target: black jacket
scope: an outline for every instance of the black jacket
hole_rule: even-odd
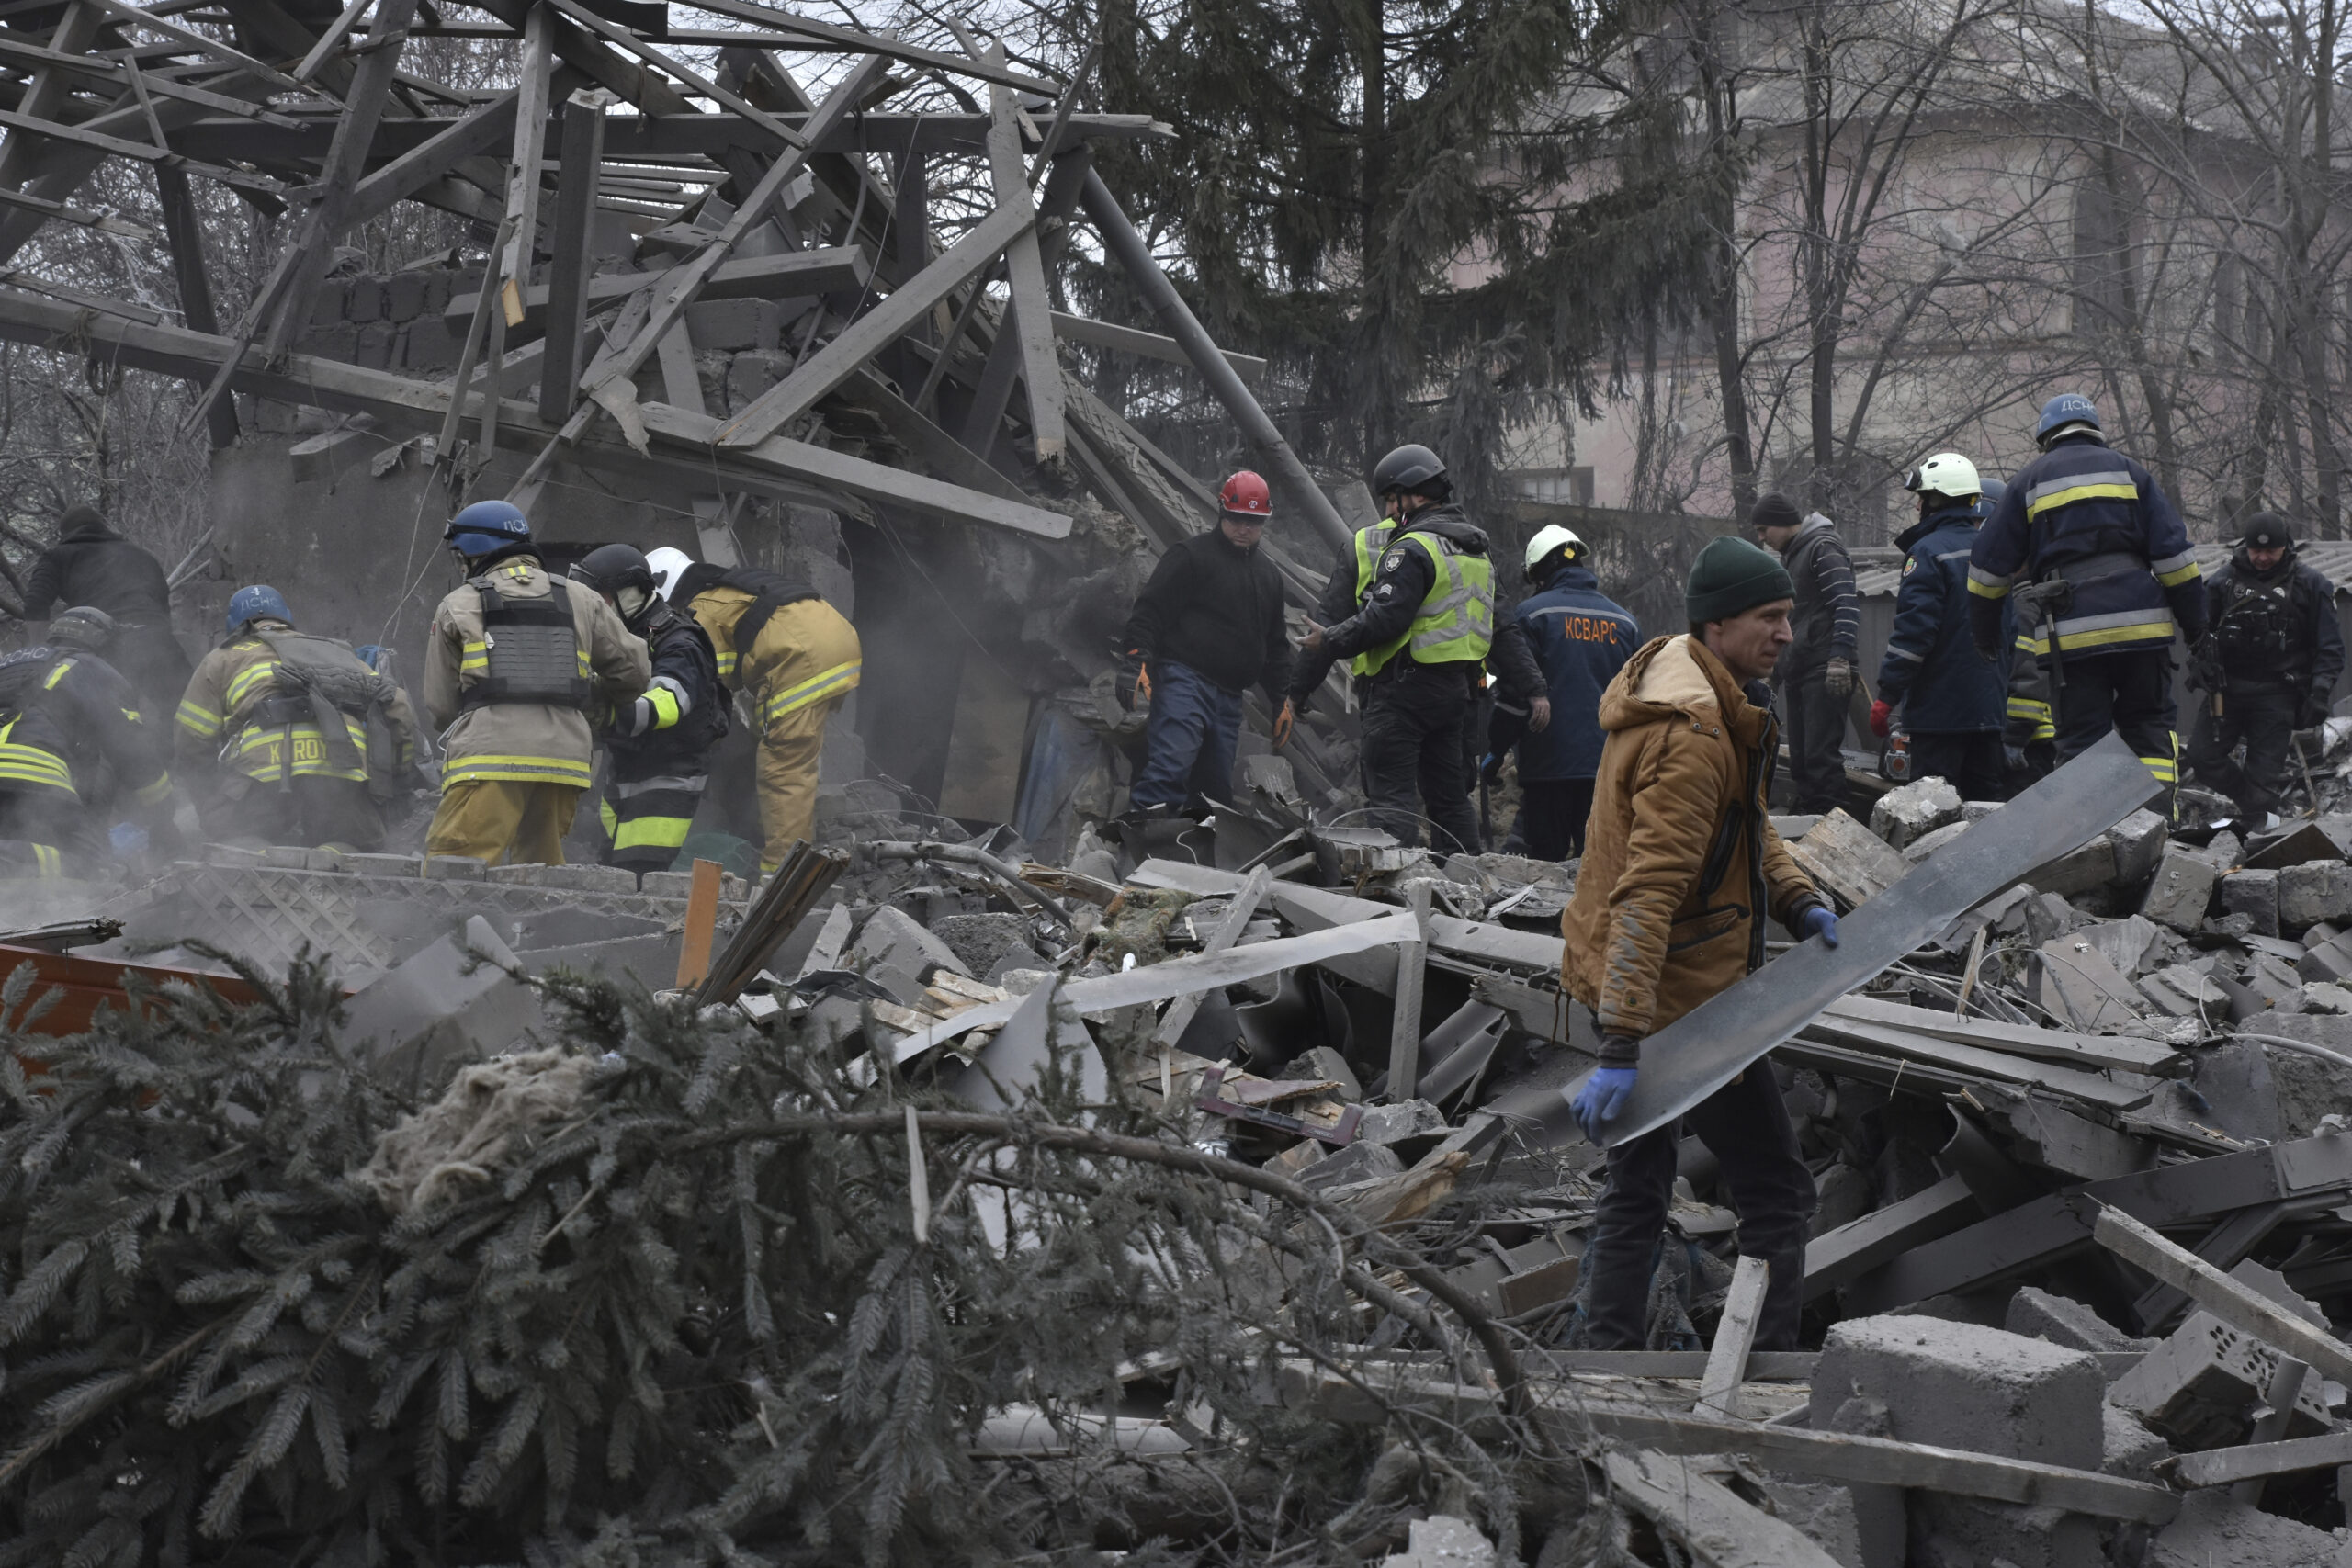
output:
[[[2209,620],[2231,691],[2309,693],[2327,696],[2344,668],[2346,649],[2334,608],[2335,587],[2324,574],[2299,560],[2292,548],[2269,574],[2257,574],[2243,547],[2206,583]]]
[[[1315,618],[1328,632],[1322,649],[1300,655],[1291,685],[1292,695],[1301,703],[1326,679],[1332,663],[1392,640],[1408,628],[1434,581],[1434,569],[1421,549],[1395,550],[1395,539],[1409,530],[1442,533],[1452,543],[1487,555],[1488,539],[1454,504],[1445,503],[1421,511],[1407,527],[1391,536],[1371,590],[1360,601],[1356,590],[1355,546],[1351,543],[1339,549],[1316,607]],[[1498,678],[1498,708],[1523,719],[1532,698],[1544,693],[1545,680],[1524,630],[1517,621],[1498,613],[1486,665]],[[1416,665],[1409,651],[1401,651],[1381,675],[1399,674]]]
[[[1163,555],[1136,602],[1125,630],[1123,647],[1141,650],[1147,660],[1184,664],[1224,691],[1238,693],[1260,684],[1275,705],[1283,700],[1290,682],[1292,653],[1283,621],[1283,581],[1264,552],[1235,547],[1217,527],[1184,539]]]
[[[48,619],[53,605],[95,607],[130,626],[168,627],[171,619],[165,573],[153,555],[98,522],[84,520],[67,525],[58,543],[41,554],[27,581],[26,614],[34,620]]]
[[[106,660],[84,651],[37,645],[0,659],[0,721],[10,742],[36,747],[63,760],[72,771],[74,784],[83,802],[101,812],[128,804],[153,806],[170,789],[168,722],[151,722],[128,682]],[[0,780],[0,793],[10,788],[9,781]]]
[[[623,710],[624,720],[639,705],[651,705],[655,687],[665,687],[676,700],[678,716],[674,723],[661,724],[658,707],[655,727],[636,735],[611,732],[603,737],[612,754],[614,779],[627,783],[662,776],[691,776],[707,772],[709,749],[729,730],[729,696],[722,683],[713,643],[695,617],[657,599],[628,630],[645,639],[651,662],[649,693]]]
[[[1859,606],[1850,556],[1833,525],[1825,521],[1807,523],[1791,540],[1781,558],[1796,587],[1791,623],[1795,638],[1780,659],[1773,681],[1780,684],[1820,671],[1833,657],[1853,661],[1857,656],[1859,635]]]

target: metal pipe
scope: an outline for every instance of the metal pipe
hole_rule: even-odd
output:
[[[1006,862],[971,846],[926,841],[879,841],[867,846],[877,859],[932,860],[964,863],[980,868],[1010,890],[1041,904],[1067,928],[1074,924],[1071,910],[1050,894],[1024,879]]]
[[[1080,195],[1081,203],[1105,243],[1154,311],[1164,332],[1181,346],[1210,389],[1236,421],[1250,448],[1313,526],[1336,550],[1348,547],[1353,534],[1238,376],[1181,298],[1098,172],[1089,169]]]

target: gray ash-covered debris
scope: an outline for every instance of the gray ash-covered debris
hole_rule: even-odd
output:
[[[2344,1495],[2352,1489],[2351,1351],[2335,1339],[2352,1292],[2352,812],[2265,825],[2232,822],[2195,797],[2176,821],[2142,808],[1943,922],[1928,940],[1816,1012],[1770,1057],[1819,1199],[1806,1258],[1804,1351],[1747,1352],[1757,1293],[1740,1280],[1737,1213],[1703,1145],[1685,1139],[1644,1351],[1586,1348],[1580,1298],[1603,1155],[1568,1132],[1558,1092],[1593,1063],[1592,1019],[1559,989],[1559,920],[1578,868],[1500,854],[1436,854],[1261,796],[1202,821],[1084,826],[1051,863],[1013,834],[910,812],[890,790],[865,784],[820,811],[820,843],[763,888],[723,883],[703,976],[678,970],[695,919],[685,873],[629,891],[571,868],[460,869],[221,852],[127,897],[113,955],[207,910],[216,942],[273,963],[293,925],[257,920],[263,908],[308,913],[307,939],[340,962],[377,1069],[427,1096],[458,1066],[548,1036],[535,993],[558,968],[693,989],[785,1049],[832,1061],[864,1091],[1039,1113],[1041,1093],[1092,1120],[1139,1113],[1170,1146],[1254,1170],[1294,1198],[1235,1191],[1216,1264],[1262,1321],[1263,1399],[1337,1427],[1500,1420],[1507,1446],[1550,1435],[1609,1498],[1629,1561],[1973,1564],[2331,1563],[2352,1560]],[[1849,912],[1918,874],[1997,810],[1928,780],[1890,792],[1869,813],[1777,820],[1807,872]],[[1137,1371],[1120,1405],[1122,1483],[1183,1491],[1216,1442],[1182,1387]],[[1297,1248],[1334,1246],[1342,1216],[1397,1250],[1354,1283],[1345,1346],[1298,1351],[1279,1325],[1311,1308]],[[1518,1529],[1427,1487],[1386,1492],[1376,1464],[1363,1481],[1369,1555],[1453,1559],[1437,1515],[1472,1517],[1489,1548]],[[991,1418],[984,1452],[1035,1457],[1079,1440],[1012,1412]],[[990,1210],[1001,1238],[1023,1234],[1018,1184]],[[1484,1336],[1510,1348],[1516,1371],[1498,1375]]]

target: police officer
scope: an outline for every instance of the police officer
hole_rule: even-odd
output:
[[[808,584],[766,570],[694,562],[682,552],[666,547],[649,555],[659,589],[670,604],[684,607],[710,637],[722,682],[749,697],[760,732],[757,764],[763,872],[775,869],[797,840],[811,840],[826,723],[861,683],[863,649],[856,630]]]
[[[241,587],[228,603],[224,640],[198,663],[177,709],[175,731],[183,770],[192,778],[213,780],[204,807],[207,829],[219,840],[374,851],[384,841],[381,805],[409,791],[416,773],[416,723],[406,694],[344,642],[300,632],[283,596],[267,584]]]
[[[1537,859],[1559,861],[1580,856],[1604,735],[1598,718],[1600,694],[1642,643],[1635,617],[1600,592],[1587,544],[1573,530],[1553,524],[1536,532],[1525,549],[1525,573],[1534,592],[1518,604],[1510,619],[1525,638],[1545,682],[1544,693],[1525,715],[1498,703],[1489,727],[1489,755],[1495,757],[1515,745],[1528,853]]]
[[[2007,687],[2001,662],[1978,657],[1968,630],[1967,562],[1983,518],[1980,479],[1972,461],[1949,451],[1930,457],[1906,478],[1905,487],[1918,495],[1918,520],[1894,540],[1907,553],[1870,722],[1874,735],[1888,736],[1893,707],[1900,704],[1909,737],[1912,777],[1941,776],[1969,800],[2001,800],[2009,795],[2002,736],[2007,720]]]
[[[1477,852],[1481,839],[1470,803],[1471,772],[1465,765],[1465,726],[1475,713],[1487,654],[1496,646],[1492,570],[1487,536],[1452,501],[1453,489],[1442,462],[1426,446],[1408,445],[1388,453],[1374,468],[1372,486],[1385,522],[1355,536],[1351,563],[1360,608],[1329,627],[1311,619],[1302,647],[1311,654],[1353,659],[1362,700],[1362,761],[1373,820],[1404,844],[1419,844],[1422,820],[1431,823],[1433,848]],[[1540,681],[1532,668],[1519,669],[1524,649],[1503,671],[1506,694],[1525,702]],[[1319,657],[1309,664],[1317,682],[1329,660]]]
[[[90,875],[106,858],[107,825],[127,815],[163,829],[175,802],[161,726],[149,722],[131,686],[101,654],[118,631],[111,616],[93,607],[77,605],[51,621],[45,642],[0,658],[0,878],[50,878]]]
[[[2003,650],[2007,632],[2001,611],[2021,570],[2044,615],[2034,650],[2051,668],[2058,759],[2069,760],[2114,729],[2168,789],[2178,780],[2169,650],[2177,634],[2194,645],[2207,631],[2207,602],[2180,514],[2146,469],[2106,446],[2094,404],[2079,394],[2063,394],[2044,404],[2035,434],[2042,452],[2018,471],[1972,547],[1969,574],[1972,637],[1980,655],[1992,661]]]
[[[2189,749],[2189,763],[2204,782],[2230,795],[2242,811],[2257,818],[2277,808],[2295,775],[2288,757],[2293,730],[2314,728],[2329,716],[2331,690],[2343,669],[2346,650],[2334,610],[2334,586],[2321,572],[2299,560],[2288,520],[2267,511],[2252,516],[2230,560],[2207,584],[2211,631],[2191,671],[2191,686],[2205,693]],[[2241,739],[2246,750],[2242,768],[2232,757]]]
[[[602,737],[609,761],[600,814],[607,840],[602,862],[642,874],[673,867],[707,787],[709,750],[729,728],[730,716],[711,640],[694,617],[662,600],[647,556],[627,544],[612,544],[593,551],[571,568],[569,575],[602,594],[649,649],[652,679],[644,693],[615,713]]]
[[[647,649],[600,595],[550,577],[537,558],[525,514],[508,502],[485,500],[460,510],[444,533],[468,580],[441,601],[431,622],[424,673],[424,702],[429,721],[445,731],[441,799],[427,835],[426,854],[476,857],[489,863],[562,864],[561,843],[592,776],[591,712],[628,705],[646,690],[650,671]]]

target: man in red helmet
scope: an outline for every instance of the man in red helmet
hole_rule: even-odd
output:
[[[1246,690],[1260,685],[1275,716],[1272,739],[1277,748],[1287,741],[1295,712],[1286,695],[1293,659],[1283,623],[1283,588],[1277,570],[1257,547],[1272,509],[1267,482],[1246,469],[1228,478],[1221,491],[1219,525],[1183,541],[1165,553],[1136,601],[1119,647],[1119,700],[1132,710],[1138,689],[1148,693],[1152,708],[1147,734],[1147,760],[1130,789],[1132,809],[1166,812],[1229,795]]]

